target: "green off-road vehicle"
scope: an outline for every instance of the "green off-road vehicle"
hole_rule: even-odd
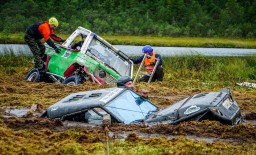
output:
[[[26,79],[28,81],[33,81],[38,82],[42,81],[47,82],[57,82],[67,84],[80,84],[86,81],[91,81],[96,82],[99,84],[108,84],[115,83],[119,77],[124,76],[128,76],[132,77],[133,71],[133,63],[126,54],[112,46],[112,45],[99,36],[89,30],[82,27],[78,27],[67,39],[64,43],[60,45],[57,44],[55,45],[61,49],[61,53],[56,53],[52,48],[45,44],[46,48],[45,55],[45,71],[41,72],[34,68],[27,74]]]

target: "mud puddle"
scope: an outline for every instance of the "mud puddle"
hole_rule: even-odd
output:
[[[110,130],[107,130],[108,136],[115,140],[119,140],[124,141],[132,134],[136,134],[137,137],[141,139],[159,138],[163,137],[166,138],[170,139],[179,137],[181,135],[169,135],[161,134],[153,133],[155,134],[144,133],[137,131],[110,131],[111,129],[110,127]],[[98,129],[102,128],[102,125],[91,124],[78,122],[67,121],[63,121],[62,124],[64,128],[74,127],[83,128],[93,128]],[[209,137],[201,137],[190,135],[186,135],[188,136],[183,136],[183,137],[195,140],[202,141],[209,143],[213,143],[213,142],[217,141],[217,138]]]
[[[41,105],[37,104],[35,104],[30,107],[32,108],[19,107],[15,107],[7,108],[4,110],[4,114],[1,116],[4,118],[17,117],[19,118],[26,117],[24,118],[29,117],[40,117],[43,113],[46,110],[43,110]]]
[[[171,135],[155,134],[149,134],[137,132],[121,132],[123,133],[115,132],[109,132],[109,137],[112,137],[114,139],[124,141],[128,138],[128,136],[132,134],[136,134],[138,138],[142,139],[159,138],[163,137],[166,138],[170,139],[180,137],[180,135]],[[212,143],[216,141],[217,139],[218,138],[206,137],[201,137],[190,135],[186,135],[188,136],[183,136],[183,137],[195,140],[202,141],[209,143]]]
[[[3,115],[4,118],[13,117],[25,117],[29,111],[29,109],[25,108],[22,108],[18,109],[9,109],[5,110],[5,114],[7,115]]]

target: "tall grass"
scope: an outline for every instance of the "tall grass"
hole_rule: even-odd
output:
[[[238,48],[255,48],[256,46],[256,40],[254,39],[247,39],[217,38],[207,38],[179,37],[164,37],[144,36],[104,36],[105,39],[113,44],[137,45],[144,45],[149,44],[155,46],[166,46],[187,47],[221,47]]]
[[[165,71],[165,79],[168,80],[198,80],[206,82],[211,81],[233,82],[246,81],[252,81],[256,80],[256,56],[242,57],[211,57],[196,55],[198,56],[163,57],[163,64]]]
[[[23,55],[22,52],[19,54],[15,54],[13,50],[9,49],[5,49],[0,55],[0,73],[3,74],[11,74],[19,72],[26,70],[28,70],[24,68],[27,67],[31,67],[33,58],[32,56]]]
[[[256,48],[256,39],[247,39],[225,38],[202,38],[196,37],[198,38],[190,37],[166,37],[146,36],[101,36],[112,44],[118,45],[116,44],[131,45],[144,45],[149,44],[155,46],[166,46],[187,47],[220,47],[239,48]],[[24,33],[13,33],[15,34],[0,33],[0,43],[8,44],[9,43],[14,43],[25,44],[25,42],[23,38],[24,37]],[[66,39],[70,36],[66,34],[58,34],[57,32],[57,35],[64,39]]]
[[[3,67],[11,67],[11,66],[15,67],[19,66],[23,66],[27,64],[29,63],[27,62],[31,63],[32,56],[27,56],[21,53],[24,53],[21,51],[17,53],[13,53],[15,52],[11,49],[5,49],[2,53],[1,51],[0,58],[0,65]]]

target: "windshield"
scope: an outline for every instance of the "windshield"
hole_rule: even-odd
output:
[[[125,75],[130,76],[131,65],[130,65],[128,61],[125,60],[114,52],[113,50],[104,44],[100,41],[95,38],[93,38],[88,48],[88,52],[95,56],[102,61],[111,67],[113,67],[117,72],[123,76]]]
[[[148,101],[142,98],[131,90],[126,90],[126,91],[113,100],[105,106],[111,113],[122,121],[126,124],[142,120],[144,120],[147,115],[148,114],[153,111],[157,111],[157,107]]]

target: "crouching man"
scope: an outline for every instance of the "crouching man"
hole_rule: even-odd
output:
[[[159,61],[156,69],[154,74],[152,78],[152,82],[156,81],[162,81],[164,76],[164,74],[162,64],[162,60],[161,55],[154,52],[152,47],[149,45],[147,45],[143,47],[142,51],[145,55],[146,53],[146,57],[144,61],[144,65],[146,69],[146,74],[141,77],[139,81],[148,82],[149,79],[152,73],[157,61]],[[142,62],[144,57],[144,55],[141,56],[137,58],[132,58],[133,63],[137,64]]]

